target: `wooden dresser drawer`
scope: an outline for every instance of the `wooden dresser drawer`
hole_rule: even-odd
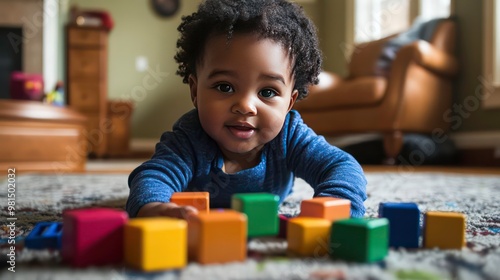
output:
[[[73,49],[69,51],[69,67],[68,72],[70,78],[101,78],[104,74],[103,63],[101,60],[101,53],[99,50],[87,49]]]
[[[69,86],[69,104],[74,108],[79,110],[92,111],[101,109],[100,106],[102,93],[100,90],[100,85],[98,82],[86,81],[81,81],[77,82],[71,82]]]
[[[91,133],[92,134],[97,134],[101,130],[100,125],[100,119],[98,115],[96,114],[86,114],[87,118],[88,118],[87,125],[87,131]]]
[[[69,29],[69,35],[68,41],[70,46],[100,46],[105,44],[107,39],[107,33],[101,31],[97,29],[91,29],[80,28],[76,29]]]
[[[108,101],[108,112],[107,117],[111,125],[108,136],[107,141],[107,156],[124,156],[128,155],[129,151],[129,147],[131,130],[131,121],[133,109],[133,103],[129,101]]]
[[[104,115],[94,114],[90,113],[85,115],[88,119],[87,126],[87,137],[90,142],[92,152],[93,152],[99,155],[104,155],[106,151],[107,141],[107,135],[110,129],[110,123]]]

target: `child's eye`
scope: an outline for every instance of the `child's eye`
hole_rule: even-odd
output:
[[[277,95],[278,95],[277,92],[271,89],[264,89],[259,92],[259,95],[265,98],[271,98]]]
[[[227,93],[231,93],[235,91],[234,90],[231,85],[227,84],[218,84],[220,85],[216,85],[215,88],[221,92]]]

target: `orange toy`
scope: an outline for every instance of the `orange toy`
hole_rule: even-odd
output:
[[[201,213],[209,213],[209,192],[175,192],[169,201],[180,205],[188,206],[187,205],[195,207]]]
[[[332,221],[343,219],[350,218],[350,212],[351,204],[350,200],[331,197],[317,197],[307,200],[303,200],[301,203],[301,208],[300,217],[313,217],[326,219]]]
[[[202,264],[221,263],[236,261],[244,261],[247,253],[247,218],[245,214],[231,210],[214,210],[209,213],[199,213],[188,218],[188,254],[189,258]]]

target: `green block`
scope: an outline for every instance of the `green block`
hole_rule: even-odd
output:
[[[279,220],[278,216],[279,196],[267,193],[242,193],[238,194],[233,194],[231,202],[231,208],[235,210],[246,214],[248,219],[248,237],[267,236],[274,236],[278,234],[279,230]]]
[[[383,260],[388,253],[389,229],[389,221],[385,218],[377,218],[373,219],[363,218],[353,218],[335,221],[332,225],[330,244],[330,257],[337,258],[349,261],[366,262],[373,262]]]

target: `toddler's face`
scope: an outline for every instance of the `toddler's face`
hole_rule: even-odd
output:
[[[282,128],[286,115],[293,105],[297,96],[297,92],[293,90],[294,81],[291,72],[291,62],[287,54],[281,45],[268,39],[257,39],[256,35],[246,34],[235,34],[228,44],[225,36],[214,36],[207,41],[202,61],[197,65],[197,77],[191,76],[190,81],[190,87],[193,103],[198,109],[200,120],[203,128],[218,144],[226,158],[239,157],[253,154],[261,149],[263,145],[275,138]]]

